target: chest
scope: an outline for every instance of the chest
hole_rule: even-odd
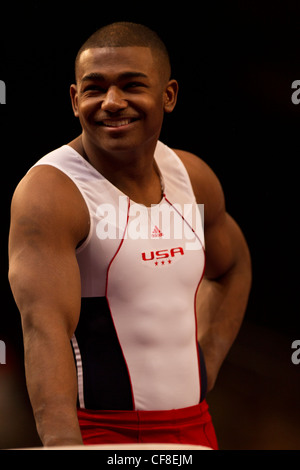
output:
[[[128,282],[134,282],[138,289],[147,282],[165,283],[167,278],[180,283],[189,283],[194,280],[198,281],[202,274],[204,267],[204,244],[201,214],[197,205],[193,203],[187,204],[172,204],[165,198],[157,205],[149,207],[134,203],[126,197],[120,197],[118,204],[104,203],[97,207],[92,227],[92,233],[87,248],[78,254],[79,263],[83,279],[87,277],[90,281],[88,285],[84,286],[84,290],[91,289],[92,285],[97,286],[97,294],[94,290],[92,295],[104,295],[108,279],[115,287],[119,293],[128,289]]]

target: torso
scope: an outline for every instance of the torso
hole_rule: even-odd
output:
[[[196,292],[204,271],[204,247],[203,228],[196,216],[198,210],[189,177],[180,160],[171,149],[159,143],[155,156],[164,184],[164,195],[153,209],[135,202],[104,178],[73,148],[65,146],[38,162],[52,165],[64,172],[73,180],[82,195],[90,213],[90,226],[85,240],[76,252],[82,280],[82,309],[78,327],[72,340],[78,373],[79,407],[94,409],[141,409],[145,410],[181,408],[199,403],[202,391],[196,332],[195,301]]]

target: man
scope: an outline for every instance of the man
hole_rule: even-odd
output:
[[[18,186],[13,197],[9,246],[11,287],[22,317],[27,384],[39,434],[45,446],[131,442],[167,442],[202,445],[217,449],[217,442],[205,398],[206,388],[212,390],[221,365],[238,332],[246,308],[251,279],[250,259],[246,243],[238,226],[226,212],[222,189],[215,175],[201,159],[185,151],[173,151],[158,141],[165,113],[172,113],[177,101],[178,83],[172,79],[169,58],[164,45],[154,32],[143,26],[130,23],[114,23],[94,33],[81,48],[76,59],[76,83],[70,87],[74,115],[80,119],[82,133],[78,138],[42,158],[27,174]],[[197,204],[205,204],[205,251],[202,225],[197,217]]]

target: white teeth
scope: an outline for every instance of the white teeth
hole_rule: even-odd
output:
[[[131,121],[131,119],[122,119],[124,120],[116,121],[103,121],[103,125],[109,127],[120,127],[126,125],[128,125]]]

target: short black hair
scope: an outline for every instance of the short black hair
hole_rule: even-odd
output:
[[[155,31],[141,24],[129,22],[116,22],[100,28],[87,39],[78,51],[75,62],[75,76],[77,76],[77,70],[79,59],[83,51],[93,48],[114,47],[128,47],[132,46],[145,47],[149,47],[160,61],[160,65],[168,80],[170,79],[171,73],[171,65],[168,51],[164,43]]]

